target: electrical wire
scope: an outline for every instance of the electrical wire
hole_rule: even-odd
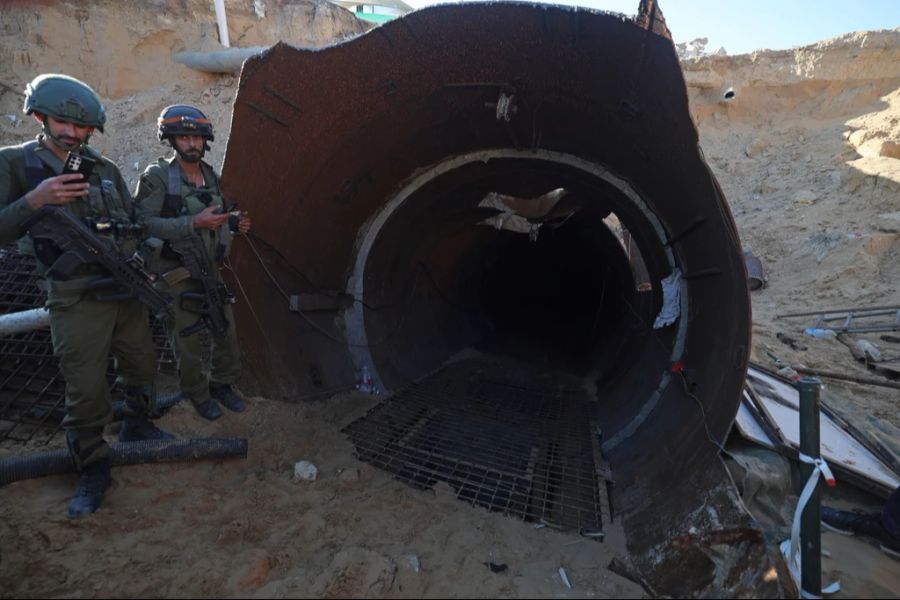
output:
[[[404,325],[408,314],[407,310],[401,311],[401,318],[393,329],[381,339],[375,342],[363,344],[353,343],[332,334],[317,324],[301,310],[291,311],[295,312],[314,329],[323,336],[335,342],[348,347],[373,348],[388,342]],[[243,235],[263,270],[285,300],[290,304],[290,297],[284,290],[280,284],[265,264],[260,254],[248,236]],[[404,303],[404,308],[408,308],[411,302],[420,267],[430,276],[422,263],[418,263],[410,289],[409,293]]]

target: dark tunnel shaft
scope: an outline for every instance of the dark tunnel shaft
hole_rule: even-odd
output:
[[[388,388],[396,387],[434,361],[442,362],[455,352],[471,346],[485,352],[548,365],[583,376],[590,374],[611,376],[615,370],[627,370],[621,353],[633,331],[643,325],[653,298],[637,293],[636,279],[622,243],[616,204],[624,208],[616,190],[599,179],[586,178],[559,164],[501,160],[463,166],[421,187],[385,224],[370,252],[366,279],[375,285],[371,293],[366,286],[367,305],[394,305],[395,311],[368,311],[366,319],[369,340],[394,339],[377,368]],[[634,223],[631,228],[644,228],[647,240],[655,239],[648,223]],[[400,357],[417,357],[420,366]],[[413,352],[404,344],[421,345]],[[653,250],[663,252],[659,240]]]

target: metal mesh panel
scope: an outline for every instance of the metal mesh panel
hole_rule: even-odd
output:
[[[49,328],[0,338],[0,438],[24,442],[34,440],[47,444],[61,429],[60,425],[65,413],[64,393],[65,383],[59,371],[58,359],[54,357]],[[34,258],[18,253],[14,245],[0,247],[0,314],[25,310],[43,306],[46,294],[37,287]],[[150,324],[158,359],[158,367],[160,371],[174,372],[174,357],[168,344],[162,323],[154,320]],[[122,392],[116,384],[113,363],[111,358],[107,376],[114,402],[122,399]]]
[[[494,359],[474,359],[454,363],[398,392],[343,429],[356,447],[357,457],[389,472],[413,486],[426,489],[442,481],[448,483],[460,499],[515,517],[560,528],[598,530],[609,520],[608,499],[598,445],[593,438],[588,394],[580,385],[581,380],[565,374],[536,372],[533,367]]]

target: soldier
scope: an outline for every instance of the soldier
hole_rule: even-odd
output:
[[[240,357],[231,305],[234,297],[227,293],[219,275],[219,267],[228,253],[234,229],[246,234],[252,224],[247,214],[233,215],[231,228],[220,188],[220,178],[211,166],[202,159],[214,138],[212,124],[199,109],[186,105],[172,105],[164,109],[159,116],[157,136],[161,142],[168,141],[176,153],[169,159],[162,158],[146,169],[139,181],[135,195],[139,218],[153,236],[166,240],[157,271],[164,274],[162,278],[165,291],[175,299],[175,317],[168,322],[169,339],[176,355],[182,393],[190,399],[198,413],[207,420],[214,420],[223,415],[218,403],[233,411],[242,412],[247,406],[232,388],[240,373]],[[183,269],[186,259],[172,248],[192,236],[197,236],[205,249],[204,269],[215,275],[215,282],[222,293],[218,307],[208,299],[198,302],[198,296],[210,291]],[[204,310],[218,310],[224,325],[219,331],[209,328],[211,340],[211,370],[208,379],[201,366],[202,341],[196,331],[204,319]]]
[[[109,447],[103,437],[103,428],[112,418],[110,392],[105,378],[110,351],[116,358],[118,375],[126,394],[126,414],[118,439],[125,441],[173,438],[148,421],[157,361],[150,333],[147,307],[136,299],[121,297],[99,265],[82,262],[65,280],[48,271],[60,254],[60,248],[45,238],[23,237],[22,225],[44,205],[62,205],[96,230],[98,235],[122,257],[131,257],[139,245],[140,229],[135,225],[133,201],[117,166],[86,144],[96,128],[102,132],[106,119],[105,110],[97,94],[83,82],[62,74],[39,75],[27,86],[23,110],[42,124],[42,132],[35,141],[0,149],[0,245],[18,239],[20,251],[35,256],[42,287],[47,293],[52,341],[66,385],[66,415],[63,422],[69,451],[80,475],[76,493],[69,505],[69,516],[76,517],[96,511],[110,482]],[[69,151],[97,161],[86,182],[80,173],[60,175]],[[105,281],[101,290],[97,288],[98,281]]]

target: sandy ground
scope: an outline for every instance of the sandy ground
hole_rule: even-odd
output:
[[[340,429],[373,404],[371,396],[350,394],[292,405],[252,397],[249,410],[208,424],[182,405],[163,418],[160,425],[184,437],[245,436],[251,440],[248,459],[117,468],[103,507],[93,516],[72,522],[64,514],[76,477],[63,476],[18,483],[0,489],[0,597],[166,596],[493,597],[640,597],[642,589],[604,568],[624,547],[621,532],[611,532],[603,544],[506,518],[452,499],[447,490],[419,492],[356,460]],[[900,305],[900,221],[888,215],[900,210],[900,162],[889,146],[900,141],[900,78],[894,53],[868,50],[881,43],[896,54],[900,32],[825,43],[820,50],[745,57],[720,57],[685,67],[703,150],[730,203],[745,245],[762,258],[769,276],[768,287],[753,294],[755,360],[771,366],[768,350],[790,363],[872,376],[839,342],[802,336],[810,321],[776,320],[779,313],[842,306]],[[109,133],[93,138],[97,147],[118,163],[132,185],[146,165],[167,150],[155,140],[155,119],[165,105],[176,102],[197,103],[214,121],[217,138],[208,160],[221,167],[237,84],[236,77],[191,74],[171,64],[172,51],[212,48],[214,33],[206,2],[155,0],[152,16],[133,9],[118,15],[106,0],[91,14],[76,3],[0,16],[0,80],[19,88],[41,70],[58,70],[89,79],[103,94],[109,110]],[[838,597],[899,597],[898,567],[866,541],[826,534],[823,544],[833,555],[823,561],[827,574],[841,577],[845,590]],[[267,43],[267,22],[289,34],[320,18],[323,33],[309,37],[318,44],[347,33],[339,17],[286,0],[254,2],[265,10],[238,9],[243,46]],[[831,382],[846,408],[900,427],[897,390]],[[0,91],[0,144],[19,143],[37,130],[20,112],[21,98],[5,90]],[[309,459],[321,470],[318,481],[302,484],[291,479],[294,462]],[[66,38],[79,52],[54,43],[54,35],[74,20],[81,22],[81,37]],[[736,85],[737,99],[725,105],[712,93],[721,82]],[[900,346],[866,335],[889,356],[900,356]],[[775,337],[786,332],[808,349],[794,351]],[[848,57],[873,53],[865,68],[853,68]],[[35,450],[6,444],[0,455]],[[509,565],[503,573],[491,573],[485,562]],[[564,587],[557,568],[564,567],[574,589]],[[289,11],[291,18],[276,20],[279,11]]]
[[[248,459],[119,467],[113,470],[115,482],[97,514],[70,521],[64,513],[75,483],[75,475],[20,482],[0,489],[0,596],[7,597],[177,597],[181,596],[294,597],[641,597],[641,587],[603,568],[625,548],[621,530],[610,531],[604,543],[507,518],[456,500],[448,487],[420,492],[355,459],[349,442],[339,430],[375,403],[372,396],[352,393],[298,406],[251,397],[247,413],[230,413],[214,423],[203,421],[188,405],[177,405],[159,424],[180,436],[246,436],[251,440]],[[318,466],[319,478],[311,483],[293,480],[293,464],[306,459]],[[485,563],[506,564],[507,570],[494,574]],[[557,573],[562,566],[573,589],[566,588]]]

